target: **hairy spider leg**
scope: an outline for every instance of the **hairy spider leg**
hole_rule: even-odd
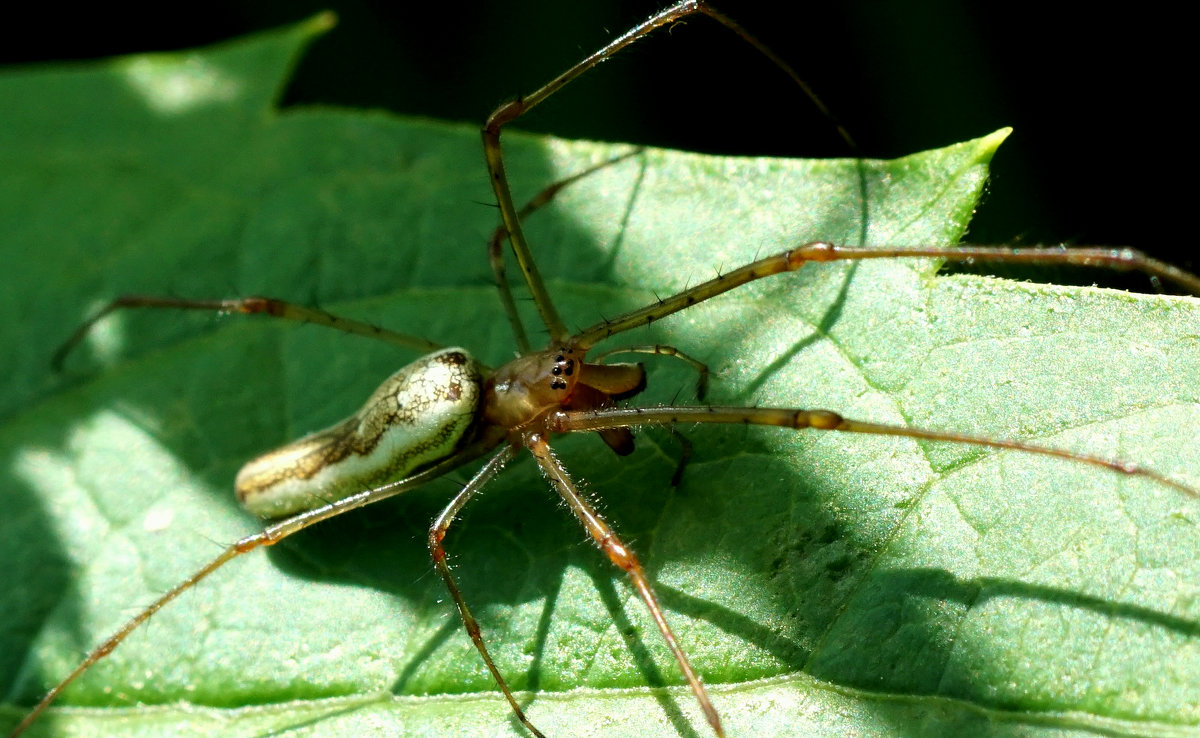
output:
[[[566,344],[585,350],[618,334],[653,322],[751,282],[778,274],[796,271],[811,263],[887,258],[937,258],[955,262],[1014,263],[1095,267],[1124,271],[1137,271],[1175,283],[1200,296],[1200,278],[1131,248],[1080,248],[1066,249],[1035,247],[1022,248],[979,246],[952,248],[887,246],[875,247],[848,247],[817,241],[760,259],[642,308],[600,322],[568,338]]]
[[[257,296],[217,300],[211,300],[139,295],[124,295],[114,299],[87,317],[52,354],[51,367],[59,372],[70,355],[102,319],[120,310],[142,308],[191,310],[266,316],[327,327],[340,331],[378,340],[425,354],[441,350],[443,345],[418,336],[389,329],[373,324],[344,317],[319,309],[276,298]],[[620,162],[640,152],[641,147],[586,169],[548,186],[521,209],[522,218],[549,202],[564,188],[602,169]],[[519,344],[524,335],[519,322],[501,262],[496,275],[504,303]],[[489,251],[496,250],[506,233],[502,224],[492,233]],[[521,353],[529,351],[526,338]],[[497,265],[493,256],[493,269]]]
[[[234,559],[261,547],[270,546],[312,525],[423,485],[486,453],[490,446],[483,444],[472,444],[454,455],[412,476],[338,500],[318,508],[302,512],[269,525],[259,532],[244,538],[227,547],[218,555],[183,581],[168,590],[148,606],[130,619],[101,644],[89,652],[79,664],[44,696],[9,734],[13,738],[28,728],[56,699],[65,689],[94,664],[112,652],[134,631],[165,606]]]
[[[509,231],[502,222],[493,232],[488,242],[488,255],[495,282],[500,294],[501,301],[512,330],[519,354],[531,352],[532,347],[518,313],[511,286],[508,280],[503,252],[503,242],[509,238]],[[600,170],[617,164],[642,152],[644,147],[636,147],[630,151],[594,165],[561,180],[552,183],[538,193],[518,211],[517,216],[519,220],[523,221],[539,209],[552,201],[565,187]]]
[[[1200,499],[1200,491],[1140,465],[1029,443],[850,419],[830,410],[757,407],[685,406],[662,406],[653,408],[613,408],[588,411],[560,411],[548,417],[546,427],[553,432],[581,432],[649,425],[669,426],[680,423],[763,425],[799,430],[807,429],[900,437],[1018,451],[1082,463],[1125,475],[1147,479],[1171,488],[1191,498]]]
[[[568,333],[535,263],[521,224],[520,211],[515,207],[505,168],[501,138],[502,127],[519,118],[580,76],[658,29],[666,27],[695,14],[701,14],[718,22],[754,48],[790,78],[814,104],[819,112],[831,121],[851,149],[856,150],[853,140],[806,83],[777,55],[737,23],[702,0],[683,0],[659,12],[631,29],[590,55],[530,94],[504,103],[490,115],[482,131],[485,156],[492,185],[513,252],[542,319],[549,332],[551,344],[563,343]]]
[[[494,662],[484,642],[478,622],[471,612],[450,570],[443,542],[455,518],[467,502],[510,461],[516,456],[516,447],[507,444],[487,462],[442,511],[432,523],[428,532],[428,547],[434,564],[453,600],[469,635],[489,671],[503,693],[518,721],[537,738],[546,737],[531,723]]]
[[[153,296],[125,295],[115,299],[87,318],[55,352],[51,363],[55,370],[61,370],[68,354],[75,349],[98,322],[108,315],[122,309],[141,308],[197,310],[224,313],[260,314],[292,321],[320,325],[348,333],[375,339],[428,354],[441,349],[441,345],[420,337],[383,328],[377,325],[338,316],[328,312],[279,299],[258,296],[220,300],[198,300]]]

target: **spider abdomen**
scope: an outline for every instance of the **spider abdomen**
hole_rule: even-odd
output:
[[[483,371],[477,361],[461,348],[449,348],[430,354],[397,371],[380,385],[358,412],[347,419],[247,462],[236,477],[235,490],[240,503],[259,518],[272,519],[311,509],[407,475],[420,468],[449,457],[473,433],[480,401]]]

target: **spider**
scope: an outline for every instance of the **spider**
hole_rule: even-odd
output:
[[[892,528],[889,533],[885,523],[881,522],[885,532],[877,533],[874,543],[862,543],[858,553],[850,552],[848,546],[840,556],[834,555],[833,550],[842,547],[837,535],[846,523],[836,508],[851,502],[861,506],[861,497],[869,491],[874,494],[876,502],[866,504],[885,508],[890,507],[894,512],[892,520],[902,525],[918,525],[920,516],[896,512],[911,509],[926,500],[930,483],[926,480],[909,480],[910,488],[906,491],[902,490],[898,491],[893,487],[880,490],[881,485],[856,477],[858,473],[867,465],[893,463],[898,454],[915,455],[924,458],[925,454],[934,460],[925,459],[926,463],[938,468],[939,475],[954,477],[954,472],[966,467],[968,474],[983,469],[995,459],[1000,459],[997,463],[1004,465],[1006,456],[994,457],[981,453],[979,448],[958,449],[947,454],[937,451],[924,451],[922,447],[907,441],[888,440],[882,446],[876,445],[873,451],[863,452],[863,438],[846,446],[842,441],[827,441],[823,439],[815,439],[809,443],[819,446],[831,442],[837,450],[826,455],[814,454],[804,463],[815,464],[815,468],[808,471],[824,471],[827,479],[831,479],[845,486],[836,498],[830,488],[821,484],[806,486],[799,497],[792,497],[790,504],[795,505],[806,497],[818,497],[827,496],[833,500],[833,511],[828,513],[822,524],[805,529],[807,534],[792,538],[782,549],[776,545],[782,541],[772,542],[779,557],[773,565],[777,570],[781,567],[788,571],[804,565],[798,563],[801,548],[809,546],[823,553],[820,565],[827,569],[827,592],[837,591],[836,581],[837,573],[853,567],[853,557],[867,554],[885,547],[896,529]],[[817,294],[815,318],[808,322],[809,327],[820,329],[809,331],[815,336],[822,332],[828,333],[835,339],[831,343],[844,349],[854,348],[843,339],[839,341],[841,323],[838,321],[844,321],[846,311],[856,309],[856,302],[873,292],[878,294],[890,280],[903,281],[906,277],[900,272],[896,272],[891,276],[886,272],[875,271],[871,263],[864,262],[857,264],[843,264],[841,268],[824,270],[823,274],[808,280],[803,279],[803,271],[799,280],[788,282],[781,286],[774,285],[768,286],[766,282],[759,282],[740,290],[753,309],[753,321],[772,322],[778,321],[799,320],[802,324],[807,316],[803,313],[810,308],[803,308],[794,312],[786,307],[791,299],[787,296],[799,289],[804,289]],[[705,313],[706,306],[687,307],[685,315],[689,314],[702,325],[692,327],[691,335],[704,337],[700,340],[701,345],[714,346],[723,341],[743,340],[747,345],[770,344],[779,341],[778,335],[785,336],[782,351],[789,364],[797,357],[807,339],[797,340],[793,332],[785,331],[781,334],[772,331],[768,333],[761,332],[764,328],[757,325],[736,324],[731,332],[730,324],[703,324]],[[567,329],[561,319],[554,318],[549,306],[556,304],[552,300],[562,297],[539,296],[535,301],[545,323],[552,336],[553,352],[545,356],[551,365],[559,367],[565,376],[573,366],[577,368],[580,364],[571,365],[573,351],[579,352],[588,347],[584,345],[594,339],[597,344],[602,334],[607,334],[614,325],[620,325],[620,318],[616,318],[616,324],[600,320],[594,324],[601,327],[589,331],[586,327],[582,332]],[[733,379],[748,378],[742,391],[757,393],[753,399],[768,397],[776,390],[771,385],[781,377],[785,383],[811,372],[807,367],[798,372],[784,371],[778,366],[773,366],[780,361],[779,347],[770,352],[757,351],[748,353],[753,360],[753,368],[732,363],[717,368],[724,370],[724,376],[734,375]],[[694,532],[688,533],[689,526],[696,526],[698,522],[713,516],[718,523],[738,523],[732,510],[725,510],[723,514],[716,513],[709,508],[697,512],[692,509],[687,500],[680,498],[681,512],[687,511],[688,524],[672,533],[665,532],[656,534],[655,538],[667,538],[671,535],[681,535],[690,539],[688,543],[692,550],[697,550],[697,544],[707,544],[714,529],[692,527],[691,531],[702,530],[710,531],[709,536]],[[1170,481],[1162,478],[1157,485],[1138,482],[1130,482],[1128,478],[1115,475],[1106,475],[1091,469],[1083,469],[1081,464],[1071,465],[1073,470],[1081,473],[1085,478],[1100,479],[1099,486],[1109,489],[1118,488],[1118,493],[1137,499],[1137,494],[1145,494],[1153,499],[1153,495],[1144,491],[1148,489],[1157,489],[1161,492],[1163,488],[1169,487]],[[894,331],[897,327],[911,321],[912,316],[876,312],[874,318],[867,320],[862,333],[853,339],[858,342],[857,351],[861,352],[856,361],[865,365],[875,361],[882,361],[880,353],[873,354],[865,350],[875,345],[870,329],[872,321],[882,320],[886,325],[883,333]],[[697,590],[681,587],[673,588],[672,595],[675,600],[673,609],[681,609],[687,611],[691,606],[697,614],[699,620],[719,624],[723,622],[721,609],[689,600],[687,596],[697,596]],[[758,436],[740,435],[744,432],[723,435],[726,445],[731,438],[740,442],[737,452],[731,451],[727,446],[723,452],[730,467],[736,468],[740,457],[748,455],[752,457],[758,455],[767,446],[774,445],[772,441],[763,442]],[[790,649],[796,649],[798,644],[786,644],[782,640],[774,639],[770,634],[743,627],[741,633],[749,632],[749,640],[758,644],[780,661],[788,661],[791,656],[786,652]],[[611,394],[618,396],[631,393],[636,389],[640,389],[640,370],[631,368],[613,370],[614,378],[604,381],[606,387],[612,390]],[[738,162],[718,172],[717,180],[726,179],[736,187],[740,177],[745,177],[752,172],[762,176],[764,168],[769,169],[771,165],[764,162]],[[718,549],[737,555],[747,555],[751,542],[746,537],[746,530],[734,525],[721,525],[717,530],[723,531],[723,535],[732,536],[733,540]],[[719,246],[698,247],[696,243],[701,243],[704,229],[697,224],[675,223],[675,232],[678,237],[679,230],[687,230],[690,224],[695,232],[679,240],[688,246],[697,249],[707,258],[719,257]],[[652,178],[668,172],[669,168],[652,153],[647,153],[641,164],[639,177]],[[1018,593],[1039,601],[1053,601],[1055,596],[1061,596],[1051,588],[1040,590],[1033,586],[1038,577],[1030,577],[1034,581],[1021,588],[1014,588]],[[591,456],[599,459],[590,464],[584,474],[578,474],[579,478],[589,477],[594,479],[601,476],[599,467],[609,466],[612,462],[609,457],[602,457],[603,448],[592,448]],[[528,529],[538,527],[540,518],[528,513],[522,513],[521,519],[522,529],[522,538],[512,540],[517,544],[527,536],[537,536],[536,532]],[[547,425],[542,431],[549,432],[563,430],[564,424],[593,422],[583,416],[576,415],[564,418],[555,418],[552,425]],[[772,460],[747,464],[751,470],[763,476],[771,476],[780,474]],[[145,519],[138,518],[138,523],[147,530],[152,531],[168,527],[171,521],[163,521],[161,516],[148,515]],[[698,416],[681,414],[681,410],[664,414],[664,420],[681,418],[688,423],[704,422],[712,418],[705,410]],[[1036,424],[1043,417],[1023,406],[1012,418],[1011,422]],[[672,662],[651,656],[642,660],[641,669],[652,672],[659,669],[664,671],[670,667]],[[669,460],[678,452],[671,450],[673,441],[669,438],[661,442],[658,466],[663,466],[663,461],[667,459],[666,467],[675,467]],[[816,665],[814,671],[818,673],[823,669],[829,669],[836,665],[838,654],[830,650],[823,657],[809,663]],[[744,236],[763,226],[744,220],[736,220],[723,226],[727,230],[735,227]],[[520,439],[520,445],[528,446],[541,454],[543,447],[540,440],[546,433],[540,432]],[[631,195],[628,183],[624,189],[624,198],[640,202],[643,196],[639,188],[652,188],[654,183],[642,183],[635,186]],[[843,407],[851,407],[855,404],[853,395],[862,393],[869,383],[864,383],[860,381],[858,387],[850,387],[844,390],[852,396],[844,398],[846,403]],[[652,299],[647,302],[649,313],[657,317],[665,317],[666,312],[661,301]],[[581,293],[572,296],[576,308],[592,302],[596,298],[596,294]],[[512,680],[513,676],[505,674],[505,667],[513,662],[513,654],[509,653],[508,659],[500,661],[496,670],[501,679]],[[810,246],[806,252],[797,252],[809,257],[819,257],[830,252],[825,246]],[[334,392],[319,389],[314,394],[320,404],[331,403]],[[699,473],[694,462],[691,470],[686,473],[687,484],[693,484],[690,477],[705,476],[703,469],[713,462],[705,462]],[[1080,596],[1074,598],[1073,602],[1085,611],[1095,609],[1097,605]],[[511,438],[511,434],[505,433],[505,438],[501,440],[487,438],[488,445],[509,448],[507,444]],[[663,479],[659,489],[672,496],[686,494],[686,485],[677,492],[670,491],[670,485]],[[806,172],[808,182],[820,181],[821,165],[817,165],[810,171]],[[1018,486],[1027,488],[1030,483],[1026,477],[1036,472],[1031,472],[1023,465],[1019,471],[1022,476]],[[686,275],[679,275],[678,259],[672,269],[672,278],[667,280],[668,285],[672,279],[685,282],[689,280]],[[590,184],[598,191],[603,191],[608,183],[601,174],[594,175],[598,178]],[[845,627],[840,621],[825,631],[824,638],[831,638],[839,634],[839,628]],[[740,479],[725,471],[722,486],[738,485]],[[612,477],[610,473],[607,487],[610,491],[621,487],[621,476]],[[490,540],[485,548],[498,559],[503,558],[502,553],[495,550],[498,546],[494,540]],[[848,289],[851,279],[870,285],[859,292]],[[468,436],[471,443],[486,438],[484,431],[472,430]],[[612,613],[622,613],[623,609],[618,601],[614,604],[610,596],[607,609]],[[634,230],[639,226],[633,224],[643,216],[632,211],[629,215],[629,230]],[[872,182],[876,179],[883,181],[894,176],[894,170],[885,170],[877,176],[872,177]],[[760,310],[766,305],[776,305],[778,311],[763,318]],[[837,422],[832,415],[817,415],[817,423],[828,424]],[[793,440],[783,442],[788,454],[798,453],[798,447]],[[581,498],[574,503],[576,513],[586,512],[586,498]],[[606,400],[594,399],[584,403],[583,407],[607,406]],[[980,385],[982,389],[995,395],[1003,390],[1002,386]],[[694,678],[690,680],[692,689],[698,693],[698,699],[702,705],[705,698],[700,697],[699,680]],[[633,650],[645,648],[636,636],[628,636]],[[918,272],[910,267],[901,267],[910,283],[914,279],[913,274]],[[564,389],[553,385],[562,378],[554,375],[545,378],[552,384],[551,389],[556,391]],[[720,587],[722,581],[718,577],[706,582],[705,587]],[[497,576],[512,576],[513,569],[501,567],[498,571]],[[590,662],[602,657],[597,649],[593,649],[587,657]],[[465,565],[469,557],[469,553],[465,553],[461,555],[463,576],[469,568]],[[1132,613],[1144,619],[1149,618],[1154,612],[1141,610]],[[658,255],[671,246],[658,240],[656,246]],[[716,727],[716,710],[708,710],[708,720]],[[736,655],[732,650],[719,655],[716,660],[729,659]],[[1179,495],[1169,495],[1171,499],[1165,504],[1179,506]],[[474,597],[470,586],[464,586],[467,601],[473,601]],[[792,611],[789,615],[794,618],[808,617],[807,613],[800,611]],[[1055,428],[1070,426],[1069,422],[1065,423],[1059,418],[1054,418]],[[540,457],[542,464],[553,468],[554,464],[544,454]],[[322,569],[331,568],[336,571],[337,566],[323,562],[314,568]],[[1065,495],[1057,500],[1057,504],[1071,504],[1065,500],[1078,498]],[[523,422],[519,428],[509,428],[493,423],[491,427],[502,427],[506,430],[520,430],[527,427]],[[433,317],[429,330],[436,328],[439,320],[445,321],[445,318]],[[790,231],[784,236],[790,243],[795,240],[795,231]],[[158,431],[151,422],[143,421],[147,431]],[[1091,500],[1096,493],[1093,487],[1082,499]],[[726,284],[731,284],[729,274],[739,274],[735,269],[725,273]],[[766,499],[758,504],[778,505],[778,500]],[[614,445],[620,446],[627,441],[622,438],[611,439]],[[614,258],[619,258],[622,244],[616,244]],[[682,342],[671,337],[669,341],[670,345],[679,345],[682,349]],[[817,507],[810,500],[802,506],[807,510]],[[499,159],[498,150],[493,148],[493,166]],[[435,465],[432,470],[439,475],[447,470]],[[222,364],[221,354],[215,354],[211,361]],[[515,709],[520,709],[519,700],[510,695]],[[601,370],[593,366],[586,370],[598,374],[604,374]],[[973,387],[960,384],[956,387],[963,391],[969,391]],[[976,510],[977,513],[989,516],[995,513],[987,510]],[[632,165],[628,163],[615,165],[613,169],[627,168]],[[930,408],[931,417],[947,417],[936,414],[936,408]],[[921,239],[935,240],[934,235],[922,234]],[[856,445],[861,449],[857,453],[845,450]],[[155,616],[154,622],[158,622],[169,610]],[[616,410],[602,409],[599,414],[616,413]],[[839,469],[832,470],[826,466],[840,464],[844,465]],[[739,496],[740,504],[746,504],[750,498]],[[580,206],[579,201],[572,201],[563,206]],[[822,405],[834,406],[840,403],[822,401]],[[936,364],[936,356],[928,356],[930,364]],[[529,485],[529,474],[519,481]],[[1162,519],[1173,520],[1179,516],[1165,515]],[[762,488],[754,491],[760,496],[767,493]],[[658,526],[652,523],[646,530],[658,530]],[[668,713],[672,720],[680,719],[668,709]],[[926,584],[937,581],[937,576],[927,579]],[[494,644],[496,639],[485,636],[489,644]],[[507,186],[500,186],[501,196],[507,191]],[[665,412],[656,410],[653,403],[648,406],[653,412]],[[754,412],[746,411],[741,418],[749,417]],[[677,11],[688,6],[682,4],[673,8]],[[708,297],[706,293],[693,292],[690,294]],[[906,223],[904,215],[898,218],[900,224]],[[994,435],[988,433],[991,438],[1003,437],[998,432]],[[1070,551],[1076,550],[1067,544],[1063,550]],[[439,571],[444,575],[448,575],[449,570],[443,568]],[[750,247],[757,248],[762,244],[751,242]],[[255,419],[251,418],[244,421],[252,424],[257,423]],[[419,296],[423,301],[428,301],[430,295]],[[535,295],[539,292],[536,282],[533,282]],[[99,661],[96,669],[101,669],[105,661]],[[977,288],[968,283],[967,292]],[[830,373],[827,363],[825,369],[818,373]],[[802,476],[807,472],[792,470],[793,474],[798,473]],[[814,598],[821,597],[820,592],[808,596]],[[435,474],[430,473],[422,477],[422,481]],[[488,628],[488,621],[484,619],[485,634]],[[740,585],[725,583],[726,587],[736,587]],[[161,472],[165,477],[169,477],[170,471]],[[186,424],[188,417],[183,417],[180,422]],[[981,534],[988,526],[980,525]],[[805,539],[812,533],[812,539],[805,543]],[[849,593],[842,594],[855,594],[855,588],[851,588]],[[707,479],[697,483],[704,487]],[[866,585],[859,585],[864,587],[868,594],[870,587]],[[577,276],[578,273],[566,272],[567,275]],[[899,394],[909,391],[907,385]],[[903,472],[898,476],[902,477],[912,472]],[[863,590],[858,590],[857,594],[864,597]],[[451,551],[460,550],[451,544]],[[715,447],[709,449],[721,449],[719,442]],[[579,186],[587,186],[588,182],[581,182]],[[327,357],[332,356],[332,352],[324,352]],[[273,509],[272,514],[283,511],[277,509]],[[651,436],[650,443],[658,446]],[[597,158],[601,161],[608,157],[602,156]],[[974,401],[979,402],[981,398],[975,396]],[[468,445],[461,445],[457,448],[468,448]],[[390,568],[388,563],[378,565]],[[854,170],[857,166],[851,165],[849,170]],[[306,647],[312,647],[312,643],[305,643]],[[971,159],[969,148],[967,162]],[[846,619],[851,622],[856,615]],[[418,270],[421,266],[417,264],[413,267]],[[739,309],[747,309],[743,303]],[[487,370],[481,369],[481,373],[487,374]],[[870,534],[862,534],[866,538],[870,538]],[[703,624],[697,632],[703,632]],[[463,364],[456,358],[454,363]],[[436,529],[440,534],[434,538],[440,537],[441,529]],[[582,363],[583,358],[574,360]],[[441,551],[434,545],[435,552]],[[774,329],[775,325],[764,327]],[[130,412],[136,418],[137,412]],[[213,458],[217,458],[218,454],[214,452]],[[216,616],[216,613],[210,612],[210,616]],[[741,535],[736,534],[737,530],[741,530]],[[492,366],[497,366],[500,362],[495,362]],[[191,409],[186,415],[196,411]],[[1082,457],[1075,456],[1078,462]],[[1002,476],[1015,476],[1010,473]],[[680,654],[688,649],[682,648]],[[769,226],[779,225],[772,222]],[[858,272],[867,272],[866,276]],[[495,469],[489,465],[486,469]],[[858,208],[853,214],[858,215]],[[620,418],[613,418],[615,423]],[[447,512],[454,512],[453,507]],[[722,231],[721,236],[728,235]],[[718,501],[711,498],[709,502]],[[726,625],[733,630],[737,628]],[[612,205],[609,201],[604,205]],[[887,319],[879,317],[883,314]],[[238,346],[246,346],[242,342]],[[846,473],[852,469],[854,473]],[[561,586],[569,586],[569,582]],[[873,221],[871,227],[876,227]],[[548,290],[551,294],[555,290]],[[154,433],[148,435],[153,438]],[[580,444],[573,444],[578,448]],[[223,450],[219,453],[227,453]],[[785,546],[791,546],[790,550]]]

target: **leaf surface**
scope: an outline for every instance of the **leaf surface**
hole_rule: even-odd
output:
[[[55,347],[92,310],[120,293],[215,298],[270,294],[468,348],[493,366],[513,355],[483,248],[496,219],[474,128],[337,109],[273,110],[272,101],[314,23],[194,53],[10,72],[0,79],[7,110],[0,135],[0,206],[6,382],[0,393],[0,467],[7,506],[0,524],[0,557],[10,569],[0,596],[0,686],[11,721],[119,623],[255,526],[229,493],[236,470],[250,457],[345,416],[410,355],[382,343],[262,318],[131,310],[104,321],[57,376],[46,366]],[[681,445],[664,431],[641,431],[635,455],[619,461],[594,437],[560,439],[558,453],[645,562],[674,626],[734,735],[955,734],[1193,734],[1200,719],[1198,503],[1152,484],[1072,464],[961,446],[768,429],[681,427],[696,449],[680,487],[668,485]],[[1146,464],[1183,482],[1199,483],[1200,349],[1196,300],[936,275],[938,264],[924,260],[815,266],[748,286],[630,336],[628,343],[670,343],[710,364],[716,403],[830,408],[850,417],[1040,442]],[[230,565],[164,611],[78,681],[36,726],[41,735],[261,735],[520,735],[447,600],[424,547],[425,529],[465,476],[460,475],[318,527]],[[891,162],[718,158],[651,150],[573,185],[528,224],[537,259],[569,325],[583,327],[761,256],[817,238],[843,243],[950,244],[962,236],[1001,134]],[[591,546],[525,459],[468,509],[447,540],[457,575],[498,663],[547,735],[709,734],[664,647],[626,582]],[[508,163],[518,199],[627,147],[510,135]],[[666,359],[650,359],[651,387],[638,403],[692,402],[694,374]]]

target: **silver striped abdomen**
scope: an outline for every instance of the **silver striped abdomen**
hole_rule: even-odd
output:
[[[279,518],[319,506],[409,475],[413,471],[451,456],[471,434],[478,414],[483,381],[481,366],[462,348],[447,348],[419,359],[386,379],[356,414],[329,428],[307,436],[246,463],[237,476],[235,486],[238,499],[248,511],[261,518]]]

